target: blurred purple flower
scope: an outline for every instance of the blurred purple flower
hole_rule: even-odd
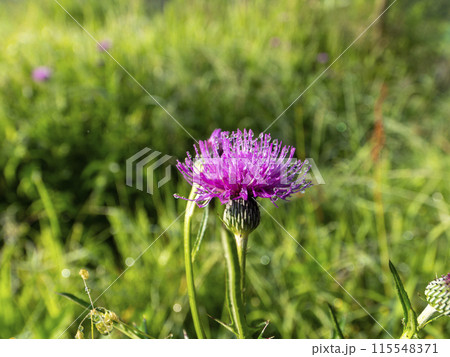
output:
[[[317,62],[321,63],[325,63],[328,62],[329,58],[329,55],[325,52],[320,52],[322,53],[318,53],[317,58],[316,57]]]
[[[50,79],[52,75],[52,71],[49,67],[45,66],[39,66],[34,69],[32,73],[32,77],[35,82],[42,82],[46,81]]]
[[[223,205],[233,200],[256,198],[269,198],[274,204],[277,199],[287,199],[292,195],[313,185],[304,179],[309,167],[304,170],[305,161],[296,160],[294,156],[295,148],[288,146],[284,146],[276,140],[271,140],[270,134],[261,134],[255,139],[252,131],[248,130],[232,132],[221,132],[218,128],[209,139],[204,141],[199,141],[198,147],[194,145],[196,155],[195,159],[188,153],[184,163],[178,161],[177,167],[188,183],[197,187],[197,196],[195,201],[199,207],[204,207],[216,196]],[[177,198],[187,199],[178,195],[173,195]]]
[[[112,47],[112,43],[111,40],[107,39],[105,39],[97,43],[97,47],[98,51],[103,52],[107,51]]]

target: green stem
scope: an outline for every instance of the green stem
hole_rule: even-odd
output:
[[[418,326],[418,330],[422,329],[425,326],[432,316],[432,315],[436,313],[436,309],[430,305],[427,305],[426,307],[417,319]]]
[[[245,305],[245,279],[246,275],[245,271],[246,265],[246,256],[247,250],[248,234],[236,234],[235,237],[238,258],[240,269],[240,285],[243,304]]]
[[[191,201],[188,201],[186,209],[184,227],[184,255],[186,275],[186,279],[191,313],[196,333],[199,339],[204,339],[205,335],[201,324],[198,311],[195,287],[194,280],[194,276],[192,258],[191,251],[192,247],[191,238],[191,220],[194,212],[195,206],[195,202]],[[193,185],[189,198],[192,200],[195,196],[196,189]]]
[[[224,247],[227,270],[227,291],[229,302],[230,312],[238,338],[243,339],[250,337],[246,321],[244,304],[243,299],[243,293],[241,287],[243,283],[243,278],[241,278],[241,272],[245,274],[245,267],[241,266],[240,261],[245,262],[245,251],[241,248],[239,249],[240,253],[239,253],[235,242],[224,228],[222,231],[222,242]]]

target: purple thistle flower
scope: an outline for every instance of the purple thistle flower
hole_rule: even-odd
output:
[[[304,179],[309,167],[304,168],[305,162],[297,161],[294,157],[295,148],[288,146],[284,146],[276,140],[271,140],[270,134],[260,134],[258,138],[254,138],[253,132],[249,130],[231,132],[222,132],[217,128],[208,140],[199,142],[198,147],[194,145],[196,155],[194,159],[188,152],[184,163],[178,161],[177,167],[189,184],[197,186],[197,196],[194,200],[199,207],[204,207],[215,197],[219,198],[221,203],[225,204],[233,200],[257,198],[269,198],[275,204],[276,200],[281,199],[285,200],[295,193],[303,191],[313,184]],[[175,194],[176,198],[188,199]]]
[[[208,149],[213,150],[213,148],[216,144],[216,141],[219,145],[219,152],[220,154],[222,149],[221,144],[221,129],[215,129],[208,140],[207,140],[206,144],[208,148]]]
[[[105,39],[97,43],[97,47],[98,51],[103,52],[107,51],[112,47],[112,43],[111,40],[107,39]]]
[[[52,74],[52,70],[49,67],[45,66],[39,66],[34,69],[32,73],[32,77],[35,82],[42,82],[46,81],[50,79]]]

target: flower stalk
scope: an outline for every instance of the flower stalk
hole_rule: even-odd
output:
[[[245,294],[246,258],[248,238],[250,233],[260,224],[260,213],[258,205],[254,198],[250,198],[249,200],[239,199],[228,202],[224,211],[223,220],[225,227],[234,235],[234,239],[224,231],[222,237],[227,265],[227,291],[229,303],[230,313],[237,334],[239,338],[250,338],[245,313]]]
[[[202,327],[198,311],[196,292],[195,287],[193,265],[191,252],[192,250],[191,227],[191,222],[194,211],[196,205],[194,201],[187,201],[186,212],[185,210],[184,233],[184,255],[187,287],[189,299],[190,308],[195,330],[198,338],[203,340],[205,337],[204,331]],[[195,184],[192,188],[189,199],[193,200],[197,194]]]
[[[235,237],[238,259],[240,270],[240,286],[242,297],[242,299],[244,306],[246,301],[245,296],[245,288],[246,266],[246,256],[247,252],[248,234],[236,234]]]
[[[236,241],[223,229],[222,232],[222,241],[225,253],[226,267],[226,287],[230,313],[235,331],[239,339],[244,339],[250,337],[247,324],[242,289],[245,273],[245,253],[241,257],[244,261],[244,265],[241,266]]]

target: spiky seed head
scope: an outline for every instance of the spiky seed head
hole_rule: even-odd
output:
[[[233,200],[228,202],[224,211],[223,220],[228,229],[235,235],[247,235],[251,233],[255,229],[256,229],[260,222],[260,211],[257,203],[253,197],[248,200],[241,199]]]
[[[104,311],[94,310],[91,311],[91,318],[93,321],[97,329],[101,334],[106,335],[112,332],[113,328],[113,325],[114,321],[118,321],[118,319],[117,315],[113,312],[105,309]]]
[[[440,278],[438,278],[429,283],[425,290],[425,295],[428,303],[437,311],[450,317],[450,272]]]
[[[119,322],[119,319],[116,313],[112,311],[110,311],[108,310],[107,316],[108,314],[108,319],[112,321]]]

